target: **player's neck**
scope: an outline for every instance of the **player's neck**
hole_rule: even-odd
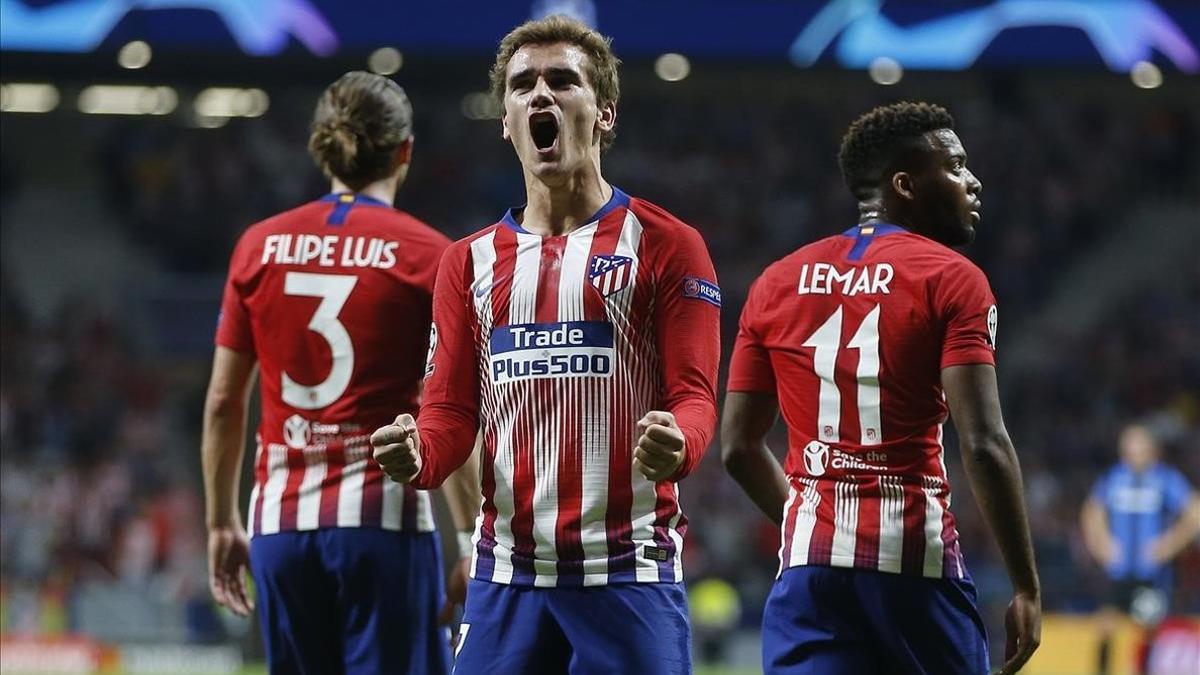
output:
[[[526,171],[525,175],[527,203],[520,217],[522,227],[530,232],[547,236],[556,236],[566,234],[588,223],[590,218],[612,198],[613,189],[600,174],[598,165],[589,164],[585,169],[569,176],[561,184],[549,185]]]
[[[887,208],[883,205],[882,201],[869,200],[859,202],[858,208],[859,212],[858,225],[864,225],[885,223],[902,227],[912,232],[920,233],[919,228],[907,217]]]
[[[375,199],[390,205],[394,203],[398,187],[398,182],[395,176],[372,182],[360,190],[355,191],[335,177],[332,179],[331,192],[336,193],[351,192]]]

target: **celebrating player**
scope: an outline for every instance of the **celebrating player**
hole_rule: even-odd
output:
[[[617,62],[607,39],[575,20],[555,16],[521,25],[502,40],[492,72],[492,91],[503,104],[503,137],[513,144],[522,165],[528,204],[509,211],[501,221],[451,246],[440,265],[434,300],[434,339],[419,422],[404,414],[372,437],[378,459],[393,479],[429,489],[438,485],[467,458],[477,425],[483,431],[482,479],[483,503],[455,667],[456,673],[690,673],[690,638],[680,556],[685,524],[675,484],[698,464],[716,423],[715,382],[719,356],[719,292],[709,255],[699,234],[660,208],[626,194],[603,180],[600,155],[613,138],[618,98]]]
[[[1140,624],[1151,628],[1164,618],[1169,608],[1172,580],[1170,562],[1195,539],[1200,530],[1200,498],[1179,471],[1160,462],[1158,443],[1149,429],[1139,424],[1130,424],[1123,429],[1119,441],[1121,461],[1097,482],[1082,511],[1081,522],[1085,542],[1090,552],[1104,566],[1112,584],[1098,617],[1100,636],[1097,672],[1107,674],[1111,666],[1111,640],[1121,614],[1131,616]]]
[[[984,673],[989,668],[985,632],[959,546],[943,458],[942,427],[948,408],[959,432],[961,451],[975,494],[999,544],[1016,591],[1006,617],[1008,640],[1004,672],[1014,672],[1029,659],[1040,639],[1040,595],[1016,456],[1002,421],[994,367],[997,306],[982,271],[949,247],[971,243],[979,218],[981,184],[966,166],[966,156],[947,111],[935,105],[902,103],[876,109],[856,120],[843,139],[839,158],[844,178],[859,205],[859,225],[806,246],[770,266],[753,285],[742,315],[731,367],[722,426],[723,459],[728,470],[764,513],[781,526],[780,573],[764,610],[763,663],[767,673]],[[770,452],[764,440],[781,409],[789,430],[789,449],[785,471]]]
[[[442,572],[429,495],[387,480],[370,457],[369,433],[400,409],[416,411],[430,322],[436,262],[450,241],[417,219],[390,207],[406,176],[412,152],[411,107],[403,90],[388,78],[352,71],[328,87],[318,103],[309,140],[310,153],[332,181],[332,194],[254,225],[243,234],[233,254],[217,332],[214,365],[204,413],[203,453],[209,535],[210,586],[216,600],[242,616],[253,611],[243,576],[248,561],[254,575],[269,665],[273,673],[437,673],[449,670],[449,648],[446,631],[437,627]],[[250,385],[256,363],[261,371],[262,414],[249,512],[249,541],[236,507]],[[457,526],[466,529],[476,509],[477,475],[464,468],[450,502]]]

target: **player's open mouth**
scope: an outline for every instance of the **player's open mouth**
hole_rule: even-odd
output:
[[[547,152],[553,150],[556,145],[559,129],[559,122],[552,112],[537,112],[530,115],[529,120],[529,126],[532,139],[539,152]]]

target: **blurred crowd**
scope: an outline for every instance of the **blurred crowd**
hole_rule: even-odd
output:
[[[5,631],[70,627],[72,590],[89,581],[127,584],[197,608],[193,638],[212,639],[215,629],[202,610],[206,601],[198,429],[209,351],[148,347],[128,324],[81,299],[57,309],[51,322],[32,320],[26,302],[4,283],[0,399],[3,497],[0,530]],[[725,293],[723,342],[728,351],[747,286],[766,264],[805,242],[853,225],[855,208],[837,173],[836,154],[841,132],[856,115],[883,101],[879,89],[794,87],[764,75],[755,85],[725,80],[728,96],[713,96],[713,83],[672,90],[630,87],[622,104],[616,144],[605,160],[607,177],[628,192],[659,203],[699,229],[709,243]],[[1076,101],[1026,89],[1018,82],[999,82],[945,97],[983,187],[984,220],[971,255],[988,273],[1001,307],[1002,335],[1014,336],[1050,295],[1060,271],[1082,257],[1141,202],[1164,199],[1196,199],[1200,192],[1199,125],[1183,106],[1113,104],[1096,97]],[[1115,434],[1124,420],[1145,419],[1164,441],[1164,454],[1197,484],[1200,470],[1200,273],[1184,286],[1158,287],[1108,308],[1099,328],[1074,336],[1054,336],[1052,367],[1004,373],[1003,339],[1000,358],[1007,423],[1022,459],[1048,610],[1083,611],[1094,607],[1102,578],[1081,544],[1077,512],[1094,479],[1116,459]],[[251,222],[322,194],[328,188],[305,154],[307,116],[317,92],[276,99],[268,116],[211,129],[139,120],[112,122],[78,160],[91,164],[120,233],[174,277],[220,280],[235,238]],[[415,163],[398,205],[456,237],[489,224],[522,198],[521,170],[493,120],[467,120],[456,95],[409,88],[417,110]],[[725,581],[736,593],[712,596],[741,611],[713,611],[714,622],[754,627],[775,571],[778,533],[724,475],[714,448],[700,470],[681,487],[691,522],[685,564],[690,581]],[[1007,580],[952,451],[949,456],[965,555],[994,623],[1008,595]],[[1180,562],[1178,602],[1200,610],[1200,556],[1193,547]],[[210,332],[218,298],[213,295],[210,315],[171,319],[194,333]],[[774,448],[785,450],[785,436],[776,434]],[[21,160],[7,156],[8,174]]]

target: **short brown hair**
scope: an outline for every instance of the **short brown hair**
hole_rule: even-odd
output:
[[[317,105],[312,122],[308,150],[326,176],[338,178],[353,190],[358,190],[389,175],[398,147],[411,137],[412,109],[407,95],[397,83],[382,76],[362,71],[353,71],[347,73],[326,88]]]
[[[558,14],[527,22],[514,29],[501,40],[490,75],[491,93],[499,102],[503,103],[506,87],[507,68],[512,57],[521,47],[533,44],[567,43],[579,47],[588,57],[586,76],[594,91],[599,106],[617,103],[620,94],[618,68],[620,61],[611,49],[611,40],[579,21],[564,15]],[[608,130],[601,135],[601,150],[608,149],[615,136],[615,130]]]

